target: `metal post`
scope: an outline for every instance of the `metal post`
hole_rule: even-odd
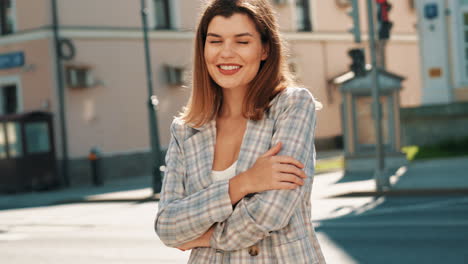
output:
[[[385,70],[386,68],[386,64],[385,53],[387,40],[379,40],[377,43],[377,54],[378,52],[377,60],[377,64],[378,68]]]
[[[350,32],[353,33],[354,37],[356,43],[361,43],[361,37],[360,22],[359,17],[360,19],[359,10],[359,5],[358,0],[352,0],[352,8],[349,14],[352,18],[353,22],[353,26]]]
[[[145,53],[146,69],[147,79],[148,99],[147,104],[149,113],[148,118],[149,116],[150,139],[151,143],[152,161],[153,166],[152,170],[153,182],[153,194],[160,193],[162,185],[162,180],[160,168],[161,164],[161,155],[158,131],[156,115],[156,111],[155,107],[157,103],[157,99],[153,94],[153,84],[151,64],[149,43],[148,36],[148,28],[147,15],[148,11],[146,5],[146,0],[141,0],[141,13],[143,28],[144,41]]]
[[[374,176],[375,180],[376,186],[377,191],[382,191],[384,186],[384,168],[385,170],[384,158],[381,119],[381,113],[382,115],[381,107],[379,99],[380,95],[380,85],[378,79],[378,73],[377,58],[376,49],[375,32],[374,21],[375,17],[374,4],[374,0],[367,0],[369,41],[370,48],[372,69],[371,74],[373,85],[372,93],[373,103],[373,114],[375,127],[376,143],[376,168]]]
[[[59,101],[58,105],[59,105],[61,137],[62,159],[62,164],[61,169],[63,176],[64,184],[67,188],[70,184],[68,170],[68,154],[67,135],[66,124],[65,101],[65,89],[63,77],[63,67],[62,62],[59,51],[60,47],[59,42],[59,25],[58,20],[57,5],[56,0],[51,0],[52,8],[52,16],[53,22],[52,26],[53,30],[55,58],[56,62],[57,86]]]

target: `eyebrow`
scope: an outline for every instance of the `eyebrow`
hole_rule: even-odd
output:
[[[254,36],[250,33],[247,32],[245,33],[236,34],[235,37],[239,37],[248,36],[252,37]],[[220,38],[223,36],[213,33],[207,33],[207,36],[220,37]]]

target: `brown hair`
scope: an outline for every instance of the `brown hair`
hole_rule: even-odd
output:
[[[243,116],[252,120],[259,120],[263,118],[264,111],[269,109],[271,100],[293,82],[285,60],[285,50],[279,32],[279,27],[276,21],[272,7],[268,0],[214,0],[209,2],[201,16],[196,33],[191,95],[187,104],[179,118],[195,127],[199,127],[214,119],[220,110],[223,102],[222,88],[216,84],[209,74],[206,65],[204,54],[204,48],[207,35],[208,25],[215,16],[229,17],[236,13],[246,14],[252,19],[261,37],[262,43],[268,46],[268,56],[266,60],[261,62],[259,71],[251,83],[243,103]]]

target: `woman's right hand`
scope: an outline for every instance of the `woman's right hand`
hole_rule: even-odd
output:
[[[281,149],[282,143],[280,142],[274,146],[257,159],[253,166],[245,172],[246,174],[246,183],[249,186],[244,186],[249,193],[253,193],[277,189],[294,189],[304,184],[304,180],[307,176],[303,170],[304,166],[302,163],[290,156],[276,156]]]

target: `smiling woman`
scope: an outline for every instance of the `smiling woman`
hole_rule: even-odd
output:
[[[268,44],[262,43],[260,35],[257,31],[254,22],[245,14],[240,13],[234,14],[230,17],[217,16],[213,18],[208,27],[208,31],[205,46],[204,55],[209,74],[217,84],[225,89],[239,89],[247,92],[248,85],[258,73],[261,61],[264,61],[267,57]]]
[[[299,264],[325,263],[310,217],[311,210],[310,201],[315,163],[314,135],[316,120],[315,110],[319,104],[307,89],[294,87],[285,63],[283,47],[269,0],[213,0],[208,4],[200,20],[195,41],[192,92],[187,106],[181,114],[171,125],[171,138],[166,157],[166,168],[155,228],[161,240],[168,246],[184,250],[192,250],[188,263],[290,263]]]

